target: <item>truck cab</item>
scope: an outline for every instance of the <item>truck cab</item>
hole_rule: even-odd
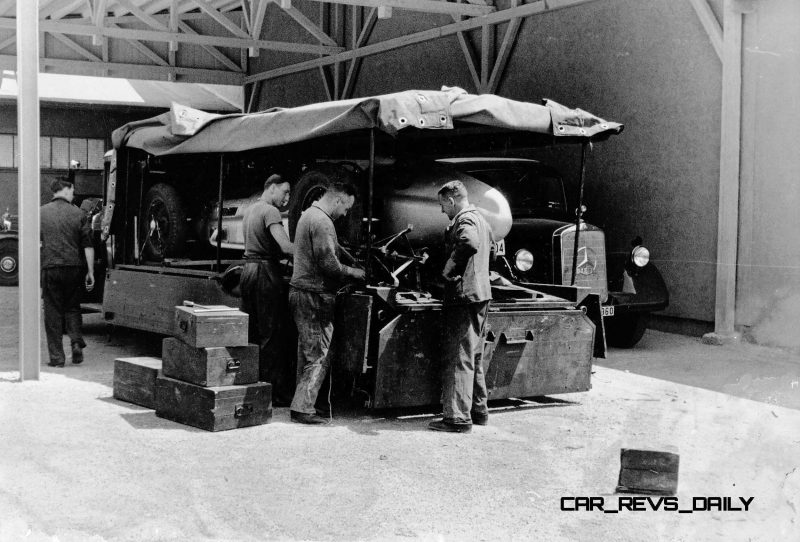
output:
[[[576,226],[574,217],[570,213],[562,175],[554,168],[535,160],[516,158],[462,157],[437,160],[470,175],[499,190],[510,203],[513,219],[512,229],[504,240],[502,250],[504,254],[495,265],[496,270],[509,278],[528,284],[573,285],[572,274]],[[606,249],[605,233],[600,228],[581,220],[574,285],[587,287],[600,297],[607,341],[610,346],[633,347],[642,338],[650,312],[664,309],[668,305],[669,295],[661,274],[650,260],[650,250],[643,245],[640,237],[633,240],[630,253],[609,254]]]

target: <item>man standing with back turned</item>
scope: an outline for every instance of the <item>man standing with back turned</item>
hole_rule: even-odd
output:
[[[88,218],[84,212],[72,204],[74,196],[74,186],[66,177],[58,177],[50,184],[53,200],[40,208],[41,231],[41,283],[44,308],[44,320],[50,361],[47,365],[62,368],[65,364],[65,355],[62,342],[64,331],[70,337],[72,352],[72,364],[83,363],[83,349],[86,345],[82,336],[82,320],[80,304],[84,285],[90,292],[94,286],[94,250],[91,239]]]
[[[438,192],[440,207],[452,222],[445,232],[446,251],[449,256],[442,273],[445,283],[442,320],[443,404],[443,420],[429,423],[430,430],[463,433],[470,432],[473,424],[485,426],[488,422],[488,396],[482,359],[483,339],[491,296],[489,277],[489,263],[492,244],[490,227],[478,210],[468,202],[468,193],[462,182],[457,180],[446,183]]]
[[[354,261],[338,243],[334,220],[347,214],[354,202],[355,188],[349,184],[334,182],[327,189],[324,195],[303,212],[298,222],[294,238],[295,248],[294,268],[290,284],[289,303],[298,331],[297,368],[298,381],[290,410],[291,421],[308,424],[326,424],[326,419],[316,414],[315,403],[330,364],[328,356],[332,336],[336,293],[347,280],[361,280],[365,277],[364,269],[343,265],[342,260],[352,265]]]
[[[284,228],[279,208],[287,204],[290,196],[290,184],[279,175],[273,174],[265,181],[262,197],[245,211],[242,225],[245,244],[244,263],[240,282],[241,296],[240,309],[249,315],[249,341],[259,345],[259,380],[272,383],[273,403],[285,406],[290,399],[293,390],[291,385],[287,385],[287,351],[285,338],[287,331],[287,290],[280,265],[280,260],[293,254],[293,247]]]

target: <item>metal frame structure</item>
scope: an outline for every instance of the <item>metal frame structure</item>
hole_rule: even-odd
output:
[[[492,4],[494,0],[293,0],[241,0],[39,0],[40,71],[204,83],[249,84],[254,91],[259,82],[306,70],[319,69],[330,99],[339,99],[351,96],[361,61],[364,57],[447,36],[457,35],[477,92],[492,92],[497,89],[523,19],[529,16],[591,2],[596,0],[536,0],[523,4],[518,0],[512,0],[502,9]],[[375,43],[368,43],[377,21],[392,17],[393,9],[453,17],[451,23]],[[11,67],[16,60],[11,47],[16,43],[15,0],[0,0],[0,67]],[[271,4],[286,22],[304,29],[305,40],[285,41],[263,38],[264,22]],[[248,73],[248,58],[259,56],[261,50],[298,54],[302,60],[257,74]],[[298,2],[319,4],[317,22],[313,20],[297,7]],[[497,25],[508,23],[499,50],[494,51],[494,35]],[[480,37],[472,46],[467,33],[480,30]]]

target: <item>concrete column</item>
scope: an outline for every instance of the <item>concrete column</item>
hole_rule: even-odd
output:
[[[19,262],[20,266],[19,281],[19,354],[20,380],[39,379],[41,334],[40,269],[40,182],[39,141],[40,125],[38,79],[39,65],[38,0],[16,0],[17,49],[17,73],[18,93],[17,106],[20,155],[18,178],[20,242],[19,247]]]
[[[715,331],[703,337],[705,343],[718,343],[738,339],[734,328],[739,211],[739,196],[742,84],[742,9],[737,0],[725,0],[723,12],[721,136],[716,280]]]

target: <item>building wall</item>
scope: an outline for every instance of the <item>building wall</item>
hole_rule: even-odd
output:
[[[111,148],[111,132],[125,123],[151,117],[163,112],[163,109],[61,104],[43,104],[40,111],[40,132],[42,137],[72,138],[83,138],[89,140],[103,140],[105,151]],[[16,167],[1,167],[0,172],[0,213],[8,208],[13,212],[18,206],[18,176]],[[12,100],[0,104],[0,140],[5,144],[10,140],[10,136],[17,133],[16,103]],[[49,180],[55,176],[67,174],[67,169],[58,167],[43,167],[41,171],[41,191],[42,201],[50,200]],[[88,164],[86,159],[82,159],[82,168],[97,167],[96,163]],[[0,153],[13,152],[8,149],[2,148]]]
[[[739,245],[738,256],[736,323],[753,327],[752,334],[759,342],[800,348],[800,337],[797,332],[800,313],[800,157],[795,132],[800,119],[800,3],[795,0],[760,0],[756,13],[745,15],[744,35],[743,96]]]

